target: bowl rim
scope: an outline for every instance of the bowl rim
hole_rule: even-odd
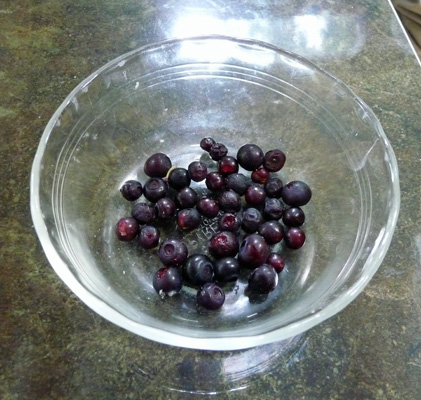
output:
[[[206,35],[178,38],[172,38],[147,44],[121,55],[105,64],[79,83],[67,96],[54,113],[43,131],[32,165],[30,180],[30,208],[34,227],[48,261],[59,277],[77,297],[91,309],[114,324],[145,338],[168,345],[203,350],[236,350],[249,348],[284,340],[299,335],[341,311],[359,295],[379,268],[386,254],[392,239],[399,213],[400,203],[400,190],[397,160],[390,143],[377,117],[364,101],[359,98],[353,91],[338,78],[302,56],[259,40],[219,35]],[[137,54],[178,42],[195,41],[208,41],[210,40],[228,41],[243,45],[261,48],[292,58],[335,81],[347,95],[359,102],[377,125],[377,134],[382,140],[390,161],[390,175],[392,179],[392,203],[385,227],[379,234],[376,240],[376,249],[372,251],[365,263],[365,273],[348,288],[345,292],[328,304],[322,309],[287,326],[256,335],[246,336],[214,337],[198,337],[165,331],[133,321],[121,314],[96,296],[81,284],[71,272],[67,264],[60,256],[49,236],[47,227],[44,222],[39,194],[41,164],[48,140],[62,113],[76,95],[94,80],[104,71],[113,67]]]

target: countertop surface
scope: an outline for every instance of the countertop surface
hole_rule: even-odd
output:
[[[0,1],[0,227],[0,399],[179,399],[213,397],[231,399],[394,399],[418,400],[421,395],[421,134],[420,100],[421,94],[421,69],[402,29],[388,1],[305,0],[301,1],[179,0],[80,0]],[[195,351],[164,346],[136,336],[104,320],[79,301],[58,277],[48,263],[33,228],[30,212],[29,185],[32,161],[44,128],[57,107],[78,83],[105,63],[120,55],[145,44],[167,38],[213,33],[260,39],[302,55],[338,77],[368,104],[378,117],[394,149],[399,163],[402,199],[400,216],[390,250],[377,273],[360,296],[342,312],[292,341],[244,351],[224,353]]]

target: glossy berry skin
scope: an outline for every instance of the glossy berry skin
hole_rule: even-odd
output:
[[[262,265],[253,270],[248,280],[248,290],[260,294],[267,294],[273,291],[277,285],[278,280],[278,276],[274,268],[266,264],[262,264]]]
[[[283,239],[284,235],[284,229],[282,225],[277,221],[273,220],[265,222],[263,224],[259,226],[258,231],[259,234],[264,237],[265,241],[270,245],[272,245],[278,243]]]
[[[124,183],[120,189],[120,191],[122,195],[126,200],[130,201],[134,201],[140,198],[143,192],[142,184],[139,182],[135,180],[129,180]]]
[[[188,256],[188,250],[186,245],[181,241],[174,238],[170,238],[163,241],[159,247],[158,256],[162,263],[166,266],[172,266],[177,267],[182,265],[186,260]]]
[[[168,182],[169,186],[176,190],[189,186],[191,182],[191,179],[187,169],[179,167],[178,167],[171,170],[168,176]]]
[[[208,250],[210,255],[216,258],[229,257],[234,257],[238,253],[239,247],[239,243],[237,235],[232,232],[228,231],[221,231],[213,235],[209,241]]]
[[[224,212],[218,219],[218,227],[221,231],[225,231],[236,232],[240,229],[241,225],[241,220],[238,214],[234,213]]]
[[[266,219],[271,220],[279,220],[283,215],[284,210],[284,206],[281,202],[281,201],[275,198],[268,198],[270,199],[266,199],[264,207],[262,211],[262,214]]]
[[[285,266],[285,261],[281,254],[275,252],[271,252],[268,257],[266,263],[275,269],[276,273],[281,273]]]
[[[237,158],[236,156],[238,162],[241,167],[248,171],[253,171],[262,165],[264,156],[262,149],[258,146],[254,144],[246,144],[241,146],[237,153]]]
[[[299,207],[304,205],[308,203],[312,196],[312,192],[309,186],[304,182],[296,180],[298,181],[293,181],[289,182],[283,187],[282,192],[282,199],[285,204],[292,206]]]
[[[202,196],[198,201],[196,207],[200,214],[208,218],[213,218],[217,216],[219,212],[219,206],[216,200],[206,196]]]
[[[215,261],[214,266],[214,273],[215,279],[219,282],[233,282],[237,280],[239,275],[240,267],[238,260],[234,257],[224,257]]]
[[[217,161],[221,160],[223,157],[227,155],[228,151],[227,147],[224,144],[220,143],[216,143],[212,145],[209,151],[209,154],[212,159],[212,160]]]
[[[150,177],[161,177],[159,178],[165,177],[168,172],[172,166],[172,163],[170,159],[166,154],[162,153],[155,153],[149,157],[146,161],[144,165],[144,173]]]
[[[239,250],[238,254],[238,258],[240,265],[246,268],[255,268],[265,263],[269,254],[269,247],[265,240],[261,235],[255,234],[251,234],[244,239],[241,244]]]
[[[175,203],[172,199],[168,197],[166,197],[159,199],[155,204],[156,217],[162,220],[168,220],[174,217],[177,208]]]
[[[145,225],[140,231],[138,237],[138,242],[141,247],[145,249],[150,249],[154,248],[159,245],[160,234],[159,230],[155,227],[150,225]]]
[[[285,231],[284,237],[284,241],[287,247],[291,249],[298,249],[302,247],[304,245],[306,238],[305,232],[299,227],[291,227]]]
[[[219,195],[217,200],[218,200],[219,207],[222,211],[229,212],[239,212],[241,209],[241,200],[240,195],[235,192],[231,190],[227,190],[229,191],[224,191]]]
[[[152,222],[156,217],[156,213],[154,207],[151,206],[146,203],[142,202],[141,203],[137,203],[133,206],[132,211],[132,217],[133,217],[141,224],[148,224]]]
[[[214,283],[205,283],[199,290],[197,294],[197,301],[198,305],[206,309],[211,310],[216,310],[220,309],[223,305],[225,301],[225,294],[223,290],[219,286]]]
[[[135,218],[131,217],[124,217],[117,222],[115,230],[117,237],[120,241],[130,241],[135,238],[139,231],[139,223]]]
[[[208,152],[209,152],[213,144],[214,145],[216,143],[214,139],[210,137],[204,137],[200,142],[200,147],[204,150]]]
[[[161,267],[155,274],[153,278],[153,286],[157,293],[163,298],[166,296],[172,296],[180,292],[183,284],[182,275],[180,269],[175,267]]]
[[[238,161],[234,158],[236,157],[228,156],[223,156],[218,162],[218,171],[220,174],[225,176],[233,173],[237,173],[239,169]]]
[[[175,200],[180,209],[186,208],[190,208],[194,207],[197,202],[198,198],[198,194],[197,193],[193,188],[189,187],[184,187],[177,192]]]
[[[285,225],[289,227],[298,227],[303,225],[305,221],[305,214],[303,210],[301,208],[297,207],[290,207],[285,210],[283,214],[282,220]]]
[[[177,225],[182,231],[187,232],[192,231],[200,226],[202,217],[200,213],[194,208],[187,208],[180,210],[177,214]]]
[[[211,259],[207,256],[203,254],[194,254],[189,256],[183,266],[183,276],[190,284],[199,286],[209,282],[212,282],[214,274],[214,266]]]
[[[260,186],[256,184],[253,184],[248,187],[245,193],[244,197],[247,203],[248,204],[252,206],[257,206],[263,204],[266,198],[266,193],[263,187]]]
[[[152,202],[155,202],[161,198],[165,197],[167,195],[168,189],[168,185],[163,179],[155,177],[147,180],[144,185],[144,195],[146,199]]]
[[[251,173],[251,180],[256,183],[264,184],[269,178],[270,176],[270,172],[262,166],[258,168]]]
[[[205,182],[206,186],[210,191],[215,192],[221,191],[224,187],[224,177],[216,171],[212,171],[211,173],[210,171],[206,177]]]
[[[262,215],[258,209],[251,207],[243,211],[241,225],[242,229],[247,233],[252,233],[256,232],[259,226],[263,223],[263,219]]]
[[[286,156],[285,155],[282,151],[278,149],[274,149],[267,152],[264,157],[263,161],[263,165],[268,171],[272,172],[276,172],[282,169],[284,165],[286,160]]]
[[[192,181],[198,182],[203,181],[206,177],[208,173],[207,167],[206,164],[200,161],[194,161],[189,164],[188,169],[187,168],[190,177]]]
[[[283,185],[283,184],[282,180],[276,177],[270,177],[266,182],[264,185],[267,197],[272,198],[280,198],[282,193]]]
[[[241,173],[234,173],[229,175],[228,175],[225,180],[225,184],[227,189],[230,189],[234,191],[240,195],[240,196],[244,195],[250,183],[245,175]]]

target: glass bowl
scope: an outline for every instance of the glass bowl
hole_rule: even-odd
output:
[[[208,350],[228,350],[243,349],[288,339],[305,331],[342,310],[361,292],[381,264],[391,240],[398,214],[400,200],[397,161],[378,120],[366,104],[339,80],[303,58],[261,42],[215,36],[166,41],[140,48],[109,62],[78,85],[58,108],[45,129],[33,165],[31,183],[31,211],[36,230],[48,259],[59,276],[84,303],[108,320],[143,337],[174,346]],[[245,294],[248,272],[243,271],[237,283],[226,288],[226,304],[218,311],[206,311],[196,306],[196,290],[185,285],[180,294],[162,300],[152,287],[152,276],[160,266],[156,250],[141,250],[135,243],[118,241],[114,230],[118,218],[130,215],[132,204],[122,198],[119,189],[127,179],[146,181],[142,163],[154,152],[166,152],[174,164],[183,167],[204,156],[198,142],[206,135],[227,145],[230,154],[235,155],[238,148],[247,142],[259,144],[264,151],[280,147],[287,155],[285,167],[278,173],[283,181],[303,180],[314,190],[312,200],[305,207],[307,241],[300,250],[291,250],[279,245],[286,262],[277,287],[264,301],[256,301]],[[179,233],[174,222],[164,224],[162,237],[182,237],[191,252],[207,252],[208,237],[216,230],[214,222],[205,219],[199,228],[188,234]]]

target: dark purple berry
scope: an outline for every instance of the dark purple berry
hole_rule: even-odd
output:
[[[234,173],[229,175],[228,175],[225,180],[225,184],[227,189],[231,189],[237,193],[241,196],[245,194],[246,190],[249,185],[249,182],[245,175],[244,175],[240,173]]]
[[[144,165],[144,173],[150,177],[165,177],[167,173],[170,169],[172,165],[170,158],[166,154],[162,153],[155,153],[149,157],[146,161]]]
[[[275,150],[271,150],[266,153],[263,160],[263,164],[266,169],[271,172],[276,172],[283,168],[284,164],[285,164],[286,158],[285,154],[280,150],[278,149],[273,149]]]
[[[248,282],[248,290],[249,290],[255,293],[263,294],[267,294],[273,291],[277,284],[278,280],[278,276],[274,268],[266,264],[264,264],[254,269],[249,277]]]
[[[153,287],[163,299],[166,296],[172,296],[180,292],[183,284],[181,272],[179,268],[173,267],[165,267],[158,269],[155,274],[153,280]]]
[[[219,207],[222,211],[229,212],[239,212],[241,209],[241,199],[239,194],[231,190],[230,190],[222,192],[217,198],[219,206]]]
[[[194,254],[189,256],[183,266],[183,275],[186,280],[193,285],[202,285],[209,282],[212,282],[214,274],[214,267],[212,262],[210,258],[203,254]]]
[[[282,220],[285,225],[289,227],[298,227],[304,224],[305,220],[305,214],[303,210],[301,208],[297,207],[290,207],[285,210],[283,214]]]
[[[264,184],[269,178],[270,176],[270,172],[262,166],[258,168],[251,173],[251,180],[256,183]]]
[[[234,257],[238,252],[239,247],[239,243],[237,235],[232,232],[228,231],[221,231],[223,232],[216,233],[212,236],[209,242],[208,248],[209,252],[212,256],[216,258],[229,257]]]
[[[266,222],[259,226],[258,233],[262,236],[263,236],[266,241],[269,245],[272,245],[278,243],[283,239],[284,235],[284,229],[282,225],[277,221],[273,220]]]
[[[222,175],[215,171],[209,172],[206,177],[205,182],[206,186],[210,191],[215,192],[221,191],[224,187],[224,179]]]
[[[138,240],[140,246],[145,249],[150,249],[154,248],[159,244],[160,234],[159,230],[155,227],[150,225],[145,225],[140,231],[139,233]]]
[[[248,268],[255,268],[265,263],[269,254],[269,247],[265,240],[261,235],[255,234],[251,234],[244,239],[241,244],[239,250],[238,255],[238,259],[241,266]]]
[[[248,171],[253,171],[262,165],[264,155],[262,149],[258,146],[254,144],[245,144],[238,150],[237,155],[237,160],[241,167]]]
[[[163,179],[155,177],[147,180],[144,186],[144,195],[146,199],[152,202],[155,202],[161,198],[165,197],[167,195],[168,189],[168,185]]]
[[[259,186],[260,185],[253,184],[248,187],[246,191],[244,196],[247,203],[248,204],[252,206],[256,206],[260,205],[264,203],[266,197],[266,193],[263,187]]]
[[[271,253],[270,253],[267,259],[266,263],[275,269],[276,273],[281,273],[285,266],[285,260],[279,253],[273,252]]]
[[[259,226],[263,223],[263,219],[262,215],[258,209],[251,207],[243,211],[241,225],[242,229],[247,233],[252,233],[256,232]]]
[[[227,155],[228,151],[227,147],[224,144],[220,143],[216,143],[212,145],[209,151],[209,154],[213,161],[218,161]]]
[[[304,244],[306,239],[305,233],[301,228],[297,227],[291,227],[285,231],[284,238],[285,243],[288,248],[293,249],[297,249],[301,248]]]
[[[241,220],[237,213],[229,213],[228,212],[221,214],[221,215],[218,220],[218,227],[221,231],[225,231],[236,232],[238,231],[241,225]]]
[[[214,271],[215,279],[219,282],[233,282],[237,280],[239,275],[240,267],[238,260],[234,257],[225,257],[216,260],[214,264]]]
[[[181,241],[177,239],[173,238],[169,238],[162,242],[159,248],[158,254],[161,261],[165,266],[173,266],[177,267],[182,265],[186,260],[188,256],[188,250],[186,245]]]
[[[223,175],[228,175],[233,173],[237,173],[239,169],[239,166],[237,161],[234,157],[230,156],[223,156],[218,162],[218,172]]]
[[[189,187],[184,187],[177,192],[176,197],[176,202],[181,209],[186,208],[191,208],[195,206],[197,202],[198,198],[198,194],[197,193],[193,188]]]
[[[177,215],[177,225],[182,231],[189,232],[199,227],[201,223],[201,215],[197,209],[193,208],[186,208],[179,211]]]
[[[219,212],[219,206],[216,200],[206,196],[204,196],[199,199],[196,206],[197,210],[204,216],[208,218],[213,218],[217,216]]]
[[[133,217],[141,224],[148,224],[152,222],[155,218],[156,216],[155,209],[151,206],[143,202],[134,205],[132,209],[132,217]]]
[[[311,200],[312,194],[310,187],[304,182],[300,181],[291,181],[284,186],[282,190],[282,200],[288,205],[298,207],[302,206],[306,204]]]
[[[225,294],[223,290],[219,286],[214,283],[205,283],[199,290],[197,294],[197,304],[209,310],[216,310],[222,307],[225,301]]]
[[[266,182],[264,186],[267,196],[267,197],[272,198],[280,198],[282,193],[283,185],[283,183],[279,178],[275,177],[270,177]]]
[[[208,152],[209,152],[213,144],[214,145],[216,143],[214,139],[210,137],[204,137],[200,142],[200,147],[204,150]]]
[[[177,208],[175,203],[171,198],[167,197],[163,197],[156,202],[155,205],[156,216],[160,219],[163,220],[168,220],[175,216],[176,208]]]
[[[284,206],[281,202],[281,201],[276,198],[268,198],[270,199],[266,199],[264,207],[262,211],[263,216],[267,219],[270,220],[278,220],[282,217],[284,210]]]
[[[188,172],[185,168],[178,167],[171,170],[168,176],[168,183],[173,189],[178,190],[184,187],[188,187],[191,183],[191,179]]]
[[[139,224],[137,220],[135,218],[131,217],[124,217],[119,220],[116,225],[115,231],[117,236],[119,240],[124,241],[130,241],[134,239],[138,233],[139,231]]]
[[[134,201],[140,198],[143,192],[142,184],[139,182],[135,180],[129,180],[124,183],[120,189],[120,191],[122,195],[125,199],[130,201]]]
[[[200,161],[194,161],[189,164],[188,168],[188,172],[190,177],[193,181],[198,182],[202,181],[206,178],[207,174],[208,173],[206,164]]]

